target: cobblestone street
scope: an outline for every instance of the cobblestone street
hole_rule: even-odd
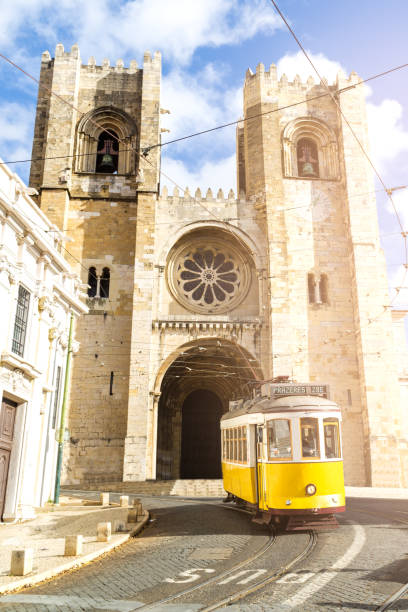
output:
[[[236,570],[226,579],[222,574],[229,568],[257,553],[268,542],[269,532],[266,527],[252,523],[247,515],[229,510],[216,500],[189,500],[145,497],[142,503],[150,510],[151,522],[142,534],[97,561],[39,586],[0,598],[0,609],[7,611],[69,612],[79,610],[107,610],[125,612],[162,600],[194,585],[219,577],[212,586],[171,602],[147,606],[149,610],[177,611],[199,610],[235,591],[252,586],[274,568],[283,567],[300,553],[308,541],[305,533],[280,534],[268,552],[247,569]],[[339,530],[319,533],[316,544],[307,558],[263,588],[230,605],[228,609],[252,612],[265,611],[308,610],[306,612],[348,610],[375,610],[394,592],[408,581],[406,501],[349,500],[348,511],[341,517]],[[386,609],[405,610],[407,603],[403,599]]]

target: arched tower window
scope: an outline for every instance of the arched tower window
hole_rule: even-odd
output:
[[[100,278],[100,297],[103,298],[108,298],[109,296],[110,275],[110,271],[109,268],[105,267],[106,268],[103,268],[102,274]]]
[[[94,267],[90,267],[88,273],[88,292],[87,292],[89,297],[95,297],[97,293],[97,279],[96,268]]]
[[[319,170],[318,151],[316,143],[311,138],[300,138],[297,143],[297,160],[298,174],[300,177],[317,178],[319,177]]]
[[[333,130],[321,120],[309,116],[295,119],[287,124],[282,134],[283,158],[283,173],[286,178],[320,179],[327,180],[340,180],[337,138]]]
[[[96,168],[96,172],[105,173],[110,173],[114,174],[118,172],[119,141],[116,133],[112,131],[107,132],[105,131],[99,135],[97,149]]]
[[[135,174],[137,169],[136,154],[138,144],[137,139],[137,127],[135,122],[126,112],[110,107],[104,107],[91,111],[82,117],[77,126],[76,142],[75,172],[100,173]]]

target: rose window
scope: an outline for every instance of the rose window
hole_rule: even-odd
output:
[[[211,240],[197,240],[195,246],[185,246],[178,250],[172,258],[168,271],[168,283],[179,301],[189,308],[201,312],[216,313],[232,309],[245,297],[249,282],[249,269],[243,256],[239,250],[233,247],[229,247],[225,244],[226,240]]]

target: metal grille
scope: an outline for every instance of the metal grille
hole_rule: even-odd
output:
[[[21,284],[19,287],[17,304],[12,345],[12,351],[20,356],[23,356],[27,326],[28,313],[29,309],[30,294]]]

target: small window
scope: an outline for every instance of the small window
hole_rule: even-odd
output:
[[[283,459],[290,459],[292,456],[291,429],[289,420],[283,419],[275,419],[267,423],[268,456],[268,460]]]
[[[316,418],[303,418],[300,420],[301,426],[301,432],[302,454],[303,458],[320,458],[319,442],[318,419]]]
[[[327,304],[328,302],[328,282],[327,275],[323,273],[320,277],[319,289],[320,295],[320,299],[322,303]]]
[[[337,418],[329,418],[324,418],[324,430],[325,452],[326,458],[331,459],[336,458],[340,458],[341,456],[339,433],[339,422]]]
[[[315,178],[319,178],[318,153],[317,144],[312,140],[308,138],[301,138],[297,144],[297,157],[298,173],[299,177]]]
[[[98,139],[97,153],[96,170],[97,173],[106,173],[117,174],[118,168],[119,144],[117,134],[110,130],[109,133],[105,131],[101,133]]]
[[[97,283],[98,281],[95,267],[90,267],[88,273],[88,292],[87,292],[89,297],[95,297],[97,294]]]
[[[100,280],[100,297],[103,298],[108,298],[109,296],[110,275],[110,271],[108,267],[104,267],[102,273]]]
[[[16,311],[12,344],[12,351],[18,355],[23,357],[25,342],[30,299],[30,292],[20,285],[18,290],[18,294]]]
[[[315,283],[315,278],[314,274],[310,273],[308,275],[308,291],[309,303],[312,304],[316,302],[316,293],[315,288],[316,290]]]

